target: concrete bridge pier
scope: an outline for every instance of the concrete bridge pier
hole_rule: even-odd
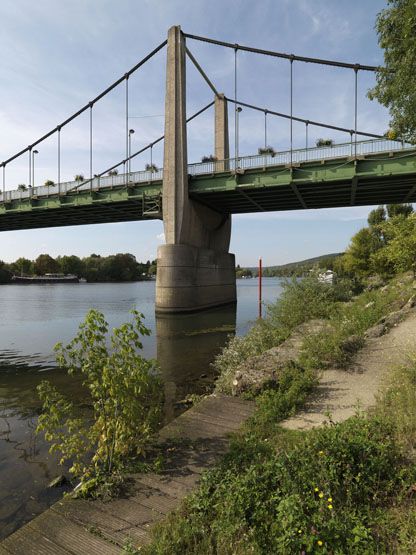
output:
[[[228,252],[231,232],[231,216],[216,211],[189,198],[188,194],[186,104],[185,40],[179,26],[170,28],[168,34],[165,114],[164,170],[163,185],[163,217],[166,244],[158,247],[158,266],[156,288],[156,311],[168,313],[190,312],[236,302],[235,261],[234,255]],[[222,160],[229,158],[227,103],[222,95],[215,98],[215,155],[217,159]]]

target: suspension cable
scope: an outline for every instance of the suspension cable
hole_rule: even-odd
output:
[[[58,194],[60,194],[61,190],[61,130],[60,126],[58,126],[57,131],[57,159],[58,179]]]
[[[125,131],[126,149],[125,154],[126,152],[125,160],[127,161],[128,160],[129,152],[129,121],[128,123],[129,115],[129,79],[127,75],[125,83]],[[124,170],[126,174],[127,167],[126,169],[126,162]]]
[[[235,157],[236,163],[237,165],[238,151],[238,104],[236,104],[234,114],[234,123],[235,139],[234,137]],[[238,48],[234,48],[234,94],[236,99],[238,98],[237,95],[237,56]]]
[[[291,58],[290,61],[290,162],[292,165],[293,151],[293,58]]]
[[[357,155],[357,121],[358,101],[358,71],[355,67],[354,71],[355,75],[355,104],[354,109],[355,115],[354,119],[355,139],[355,158]]]
[[[125,80],[129,76],[142,66],[163,48],[168,43],[166,39],[162,43],[130,69],[121,77],[114,82],[91,101],[94,104],[100,100]],[[20,156],[57,132],[57,129],[65,126],[89,108],[90,103],[88,103],[53,129],[35,141],[29,146],[23,149],[3,162],[3,163],[7,164]]]
[[[126,164],[127,161],[133,159],[147,150],[152,148],[164,139],[164,134],[157,139],[153,141],[125,159],[122,160],[96,175],[96,177],[101,177],[105,174],[115,169],[122,164]],[[188,123],[203,113],[208,109],[214,105],[215,101],[212,101],[205,106],[188,118],[187,117],[186,123]],[[89,181],[85,181],[70,189],[72,191],[76,190],[80,187],[87,184]]]
[[[308,122],[308,124],[316,126],[330,129],[347,133],[354,133],[354,130],[349,129],[324,123],[306,119],[295,116],[292,116],[293,121],[303,122],[304,123]],[[265,111],[265,108],[254,105],[238,100],[238,102],[234,99],[226,97],[226,100],[232,103],[237,104],[255,110],[263,112]],[[366,132],[357,130],[357,135],[367,136],[373,138],[384,138],[383,135]],[[286,119],[291,119],[290,115],[268,109],[267,110],[268,114],[274,115]]]
[[[28,151],[29,158],[28,156],[29,162],[28,166],[29,174],[29,189],[31,186],[31,178],[32,174],[31,167],[32,160],[32,156],[31,152],[32,152],[31,146]]]
[[[371,71],[375,72],[384,69],[379,66],[375,66],[349,63],[332,60],[300,56],[251,47],[238,44],[238,45],[205,37],[184,33],[184,37],[229,48],[235,49],[236,47],[241,50],[258,54],[291,60],[291,59],[302,62],[319,64],[352,69],[357,68],[357,70],[367,71]]]
[[[90,111],[89,115],[90,115],[89,121],[90,125],[90,189],[92,189],[93,167],[93,105],[94,104],[90,103]]]
[[[309,123],[307,120],[305,123],[305,138],[306,162],[308,159],[308,129]]]
[[[268,109],[264,110],[264,147],[266,150],[267,146],[267,113],[269,112],[266,110]]]
[[[217,98],[219,94],[217,90],[200,65],[196,59],[187,47],[185,45],[185,49],[186,53],[194,65],[208,85],[214,93]]]

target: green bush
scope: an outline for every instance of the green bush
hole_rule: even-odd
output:
[[[143,315],[134,310],[133,321],[114,329],[108,346],[107,341],[108,325],[101,312],[90,310],[76,337],[65,347],[60,344],[55,346],[58,364],[72,376],[80,379],[89,396],[91,411],[82,415],[74,402],[68,400],[47,381],[43,381],[38,387],[38,392],[43,404],[43,410],[38,422],[37,432],[44,432],[46,440],[52,443],[49,451],[61,453],[61,465],[68,459],[72,462],[71,473],[82,480],[85,493],[100,482],[101,477],[121,469],[128,458],[141,455],[152,432],[159,425],[160,415],[161,389],[156,362],[144,359],[138,352],[142,347],[141,337],[150,333],[142,322]]]
[[[386,541],[377,532],[382,509],[390,503],[391,498],[406,489],[415,477],[415,473],[406,467],[402,455],[393,438],[392,428],[384,420],[357,416],[343,423],[311,432],[292,446],[277,453],[265,442],[244,441],[240,439],[218,468],[204,476],[199,491],[187,500],[179,513],[169,519],[168,524],[158,528],[154,535],[156,539],[147,553],[194,554],[272,553],[279,554],[324,553],[340,554],[385,553]]]
[[[258,320],[244,337],[232,337],[225,348],[216,358],[213,365],[219,376],[216,386],[217,390],[226,393],[231,393],[231,380],[239,366],[249,357],[258,355],[283,342],[290,334],[295,327],[313,318],[328,318],[333,311],[339,293],[337,289],[327,284],[320,283],[316,277],[310,277],[300,280],[294,278],[284,281],[282,294],[276,302],[267,306],[267,312],[265,320]]]

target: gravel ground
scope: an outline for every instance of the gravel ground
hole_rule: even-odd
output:
[[[378,338],[368,339],[348,369],[331,369],[325,370],[315,391],[311,396],[304,409],[294,416],[282,422],[282,426],[289,429],[308,429],[321,425],[330,418],[333,422],[340,422],[355,414],[357,409],[366,410],[375,403],[376,396],[382,386],[393,369],[406,362],[411,353],[416,352],[416,311],[412,311],[408,317],[391,329],[389,333]]]

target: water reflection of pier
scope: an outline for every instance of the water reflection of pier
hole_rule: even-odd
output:
[[[207,360],[212,360],[225,344],[229,335],[235,333],[236,323],[236,305],[233,304],[207,311],[189,314],[164,315],[160,314],[156,316],[157,358],[161,367],[165,391],[165,417],[167,421],[173,418],[175,409],[175,402],[192,393],[202,394],[209,390],[215,378],[215,372],[211,365],[207,369]]]

